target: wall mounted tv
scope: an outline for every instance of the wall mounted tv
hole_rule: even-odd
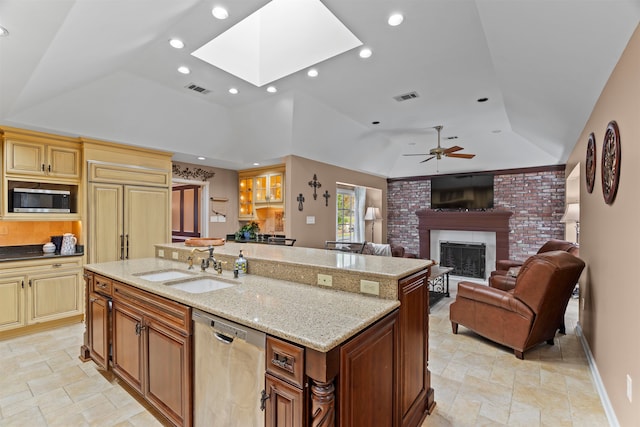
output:
[[[468,210],[480,210],[493,208],[493,195],[494,183],[492,174],[461,174],[457,175],[450,175],[431,178],[431,209]]]

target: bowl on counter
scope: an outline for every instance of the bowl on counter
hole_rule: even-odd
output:
[[[191,238],[184,241],[185,246],[219,246],[224,245],[226,239],[220,238]]]
[[[54,243],[50,242],[44,244],[42,249],[44,253],[55,253],[56,251],[56,246]]]

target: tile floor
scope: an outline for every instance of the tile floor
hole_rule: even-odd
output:
[[[422,427],[459,426],[608,426],[599,397],[596,393],[582,348],[573,331],[577,317],[577,300],[571,301],[566,320],[569,335],[558,335],[554,346],[543,345],[525,354],[525,361],[517,360],[511,351],[480,338],[462,327],[458,336],[452,334],[448,317],[448,307],[453,298],[448,298],[437,303],[432,309],[430,320],[430,366],[437,405],[434,413],[427,418]],[[110,382],[101,375],[92,362],[82,363],[78,358],[84,326],[79,324],[0,342],[0,426],[123,426],[158,426],[162,425],[116,382]],[[455,296],[455,280],[451,288]]]

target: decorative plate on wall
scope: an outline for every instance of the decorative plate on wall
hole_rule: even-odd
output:
[[[619,131],[616,121],[611,121],[607,127],[604,139],[602,152],[601,171],[603,196],[606,204],[612,204],[616,195],[618,187],[620,175],[621,151],[621,144]]]
[[[594,133],[591,133],[588,140],[586,154],[586,174],[585,172],[587,192],[591,193],[593,191],[596,173],[596,152],[595,137]]]

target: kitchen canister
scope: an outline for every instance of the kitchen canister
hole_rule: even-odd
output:
[[[73,255],[76,251],[76,246],[77,240],[75,236],[71,233],[65,233],[62,239],[62,243],[60,253],[62,255]]]

